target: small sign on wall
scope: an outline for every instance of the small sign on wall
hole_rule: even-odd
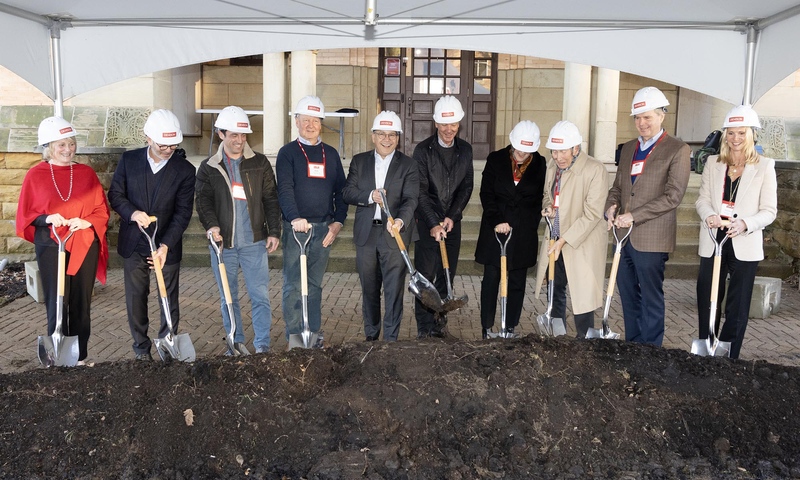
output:
[[[385,58],[385,76],[400,76],[400,58]]]

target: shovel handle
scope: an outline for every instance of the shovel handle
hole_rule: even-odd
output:
[[[397,243],[400,250],[402,251],[406,251],[406,246],[399,233],[395,234],[393,228],[392,229],[392,235],[395,239]],[[392,228],[394,224],[394,220],[392,216],[387,216],[387,222]]]
[[[609,298],[613,296],[619,266],[621,254],[618,250],[614,255],[612,263],[606,295]]]
[[[720,277],[721,263],[721,255],[715,255],[713,265],[713,269],[711,286],[710,301],[713,305],[718,301],[718,286]]]
[[[224,297],[227,305],[232,304],[232,298],[227,277],[227,273],[226,269],[225,264],[220,262],[218,265],[221,283],[223,288]]]
[[[156,222],[158,217],[150,215],[152,216],[149,216],[149,220],[152,222]]]
[[[507,298],[508,294],[507,292],[508,282],[507,257],[504,254],[500,258],[500,267],[501,271],[500,286],[500,294],[501,298]]]
[[[551,252],[548,256],[548,280],[553,282],[554,278],[555,256],[555,252]],[[549,249],[552,249],[555,243],[555,240],[551,238],[549,241]]]
[[[301,295],[308,297],[308,285],[307,262],[307,257],[305,254],[300,256],[300,261],[301,283]]]
[[[438,242],[440,247],[441,256],[442,258],[443,268],[449,270],[450,266],[449,265],[449,261],[444,238]]]
[[[160,298],[167,298],[167,295],[163,273],[161,264],[156,254],[158,253],[154,250],[150,252],[153,263],[154,270],[156,275]]]

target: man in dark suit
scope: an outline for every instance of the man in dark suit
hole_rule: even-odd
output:
[[[173,328],[177,331],[179,323],[179,270],[182,253],[182,236],[191,219],[194,196],[195,168],[186,158],[183,150],[177,148],[183,138],[178,119],[170,110],[153,111],[143,126],[148,146],[123,153],[115,172],[108,194],[111,206],[121,217],[118,245],[118,252],[124,259],[124,274],[128,320],[133,340],[133,349],[137,360],[151,360],[151,341],[147,334],[149,323],[147,302],[150,289],[150,271],[153,261],[148,241],[137,227],[149,228],[151,215],[158,218],[158,227],[155,240],[158,247],[155,255],[162,266],[170,307]],[[167,335],[168,327],[162,310],[159,339]]]
[[[356,261],[364,296],[362,308],[366,341],[378,340],[381,331],[380,312],[380,295],[382,282],[384,287],[385,313],[383,319],[384,341],[397,341],[403,310],[403,294],[407,269],[393,235],[400,235],[407,245],[412,238],[414,212],[417,206],[419,190],[418,169],[414,160],[396,149],[402,131],[400,118],[392,111],[383,111],[375,117],[372,129],[372,140],[376,149],[353,156],[343,193],[345,202],[357,206],[354,227],[354,242],[356,246]],[[380,206],[380,190],[385,194],[389,210],[395,220],[393,225],[387,224],[387,218]]]
[[[690,171],[690,149],[687,144],[667,134],[662,127],[668,101],[662,92],[654,87],[645,87],[635,94],[632,104],[632,115],[640,136],[624,144],[620,156],[620,161],[613,185],[609,191],[605,206],[608,229],[635,227],[622,251],[617,280],[623,310],[626,340],[660,346],[663,340],[665,308],[663,289],[665,264],[675,247],[677,226],[676,213],[687,188]]]

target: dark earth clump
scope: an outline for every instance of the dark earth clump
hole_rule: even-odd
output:
[[[305,350],[240,357],[203,358],[193,364],[123,361],[88,367],[44,369],[0,376],[3,413],[0,422],[0,478],[157,479],[204,479],[208,478],[407,479],[598,478],[639,479],[800,478],[800,368],[756,362],[696,357],[687,352],[605,340],[549,339],[531,335],[518,339],[467,342],[431,340],[394,343],[355,343],[319,350]]]
[[[25,271],[23,263],[10,263],[2,270],[0,270],[0,307],[16,299],[24,296],[27,292]]]

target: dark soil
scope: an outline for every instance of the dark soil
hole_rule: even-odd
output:
[[[25,269],[23,263],[14,263],[6,265],[4,269],[0,271],[0,307],[16,299],[24,296],[27,292]]]
[[[0,376],[0,394],[4,411],[0,421],[0,478],[173,479],[239,478],[378,479],[620,478],[800,478],[800,370],[794,367],[694,356],[687,352],[602,340],[547,339],[532,335],[519,339],[472,342],[429,340],[394,343],[356,343],[320,350],[301,350],[244,357],[204,358],[193,364],[125,361],[88,367],[44,369]]]

